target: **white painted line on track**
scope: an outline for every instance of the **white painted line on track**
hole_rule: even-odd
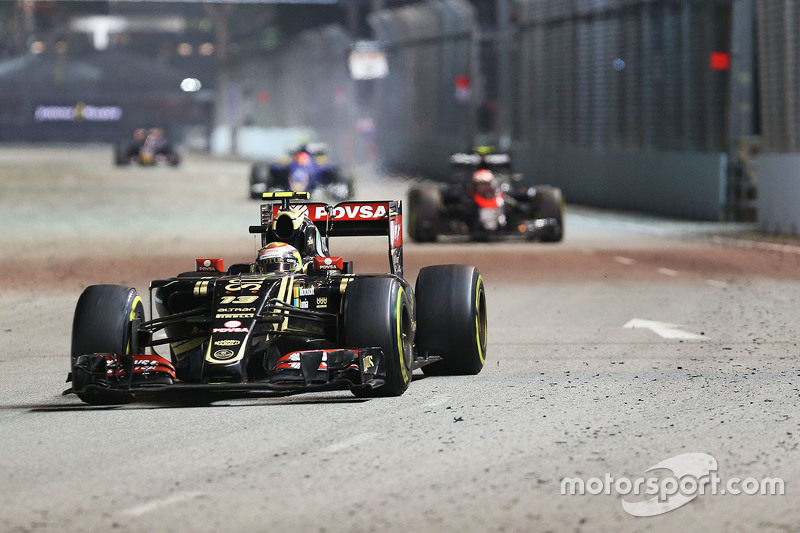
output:
[[[674,277],[678,276],[678,271],[666,268],[658,268],[658,272],[663,275],[667,276]]]
[[[724,237],[712,237],[711,242],[715,244],[731,246],[746,249],[754,249],[774,251],[785,253],[800,254],[800,246],[785,244],[758,241],[754,241]]]
[[[719,288],[724,288],[728,287],[728,286],[727,282],[711,279],[705,280],[708,285]]]
[[[627,265],[631,265],[637,262],[633,259],[621,256],[614,256],[614,261],[621,264]]]
[[[450,401],[451,397],[447,395],[439,395],[433,397],[424,404],[423,403],[423,407],[428,408],[432,408],[437,407]]]
[[[348,448],[371,440],[379,435],[378,433],[361,433],[350,438],[330,445],[320,450],[323,452],[330,453],[334,453],[346,448]]]
[[[679,329],[681,326],[673,324],[649,320],[633,318],[622,327],[632,329],[649,329],[664,338],[668,339],[691,340],[711,340],[707,337]]]
[[[203,492],[179,492],[163,498],[132,507],[122,511],[123,514],[137,516],[141,516],[150,512],[154,511],[203,496]]]

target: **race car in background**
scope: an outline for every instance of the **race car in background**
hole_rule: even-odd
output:
[[[458,153],[451,156],[450,161],[452,170],[450,182],[442,184],[415,185],[408,191],[408,231],[411,238],[418,242],[434,242],[439,235],[463,235],[478,240],[515,236],[546,242],[559,242],[563,239],[565,202],[561,189],[547,185],[520,186],[521,176],[511,172],[510,154],[494,152],[490,147],[480,147],[469,153]]]
[[[162,128],[153,128],[149,130],[139,128],[134,131],[131,139],[118,142],[114,146],[114,164],[118,166],[128,165],[134,163],[144,166],[151,166],[161,163],[176,166],[180,164],[180,156],[164,136]]]
[[[136,400],[208,402],[224,398],[286,395],[313,391],[348,390],[360,397],[397,396],[405,392],[417,367],[427,375],[478,374],[484,365],[487,345],[487,313],[484,283],[477,267],[470,265],[440,265],[421,268],[414,287],[403,277],[402,234],[402,206],[400,201],[343,202],[336,205],[307,201],[308,193],[266,193],[259,225],[249,227],[251,233],[260,234],[262,247],[256,262],[235,264],[225,270],[221,258],[196,258],[196,270],[150,282],[149,317],[135,288],[117,285],[92,285],[85,289],[77,302],[72,329],[70,387],[64,394],[75,394],[89,404],[121,404]],[[389,273],[355,274],[352,262],[329,253],[330,237],[387,235]]]
[[[338,166],[328,164],[327,147],[319,142],[300,146],[278,163],[260,162],[254,163],[251,168],[249,184],[250,199],[261,199],[263,193],[278,191],[307,192],[317,198],[320,194],[336,202],[352,199],[354,192],[354,184],[352,178],[346,177]]]

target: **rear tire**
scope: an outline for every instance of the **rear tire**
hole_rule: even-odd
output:
[[[408,232],[411,239],[417,242],[435,242],[437,237],[437,230],[439,215],[442,203],[441,194],[438,188],[432,187],[422,187],[413,189],[409,192],[408,199]]]
[[[94,285],[86,288],[79,298],[73,319],[71,353],[73,390],[81,390],[91,383],[91,377],[83,369],[74,367],[77,356],[96,353],[127,354],[131,353],[132,324],[135,320],[144,320],[144,306],[136,290],[130,287],[115,285]],[[96,392],[78,393],[79,398],[89,404],[115,404],[130,403],[130,398]]]
[[[563,239],[564,231],[564,226],[563,222],[565,207],[565,199],[560,189],[555,187],[545,186],[539,186],[537,190],[540,200],[538,210],[538,218],[552,218],[556,220],[557,224],[553,229],[552,233],[542,238],[542,242],[559,242]]]
[[[115,166],[123,166],[128,163],[127,158],[127,154],[129,150],[127,143],[123,142],[118,142],[113,145],[113,149],[114,153],[113,161]]]
[[[352,176],[346,176],[342,182],[346,184],[347,190],[347,196],[343,199],[346,201],[352,200],[355,196],[356,193],[355,180]]]
[[[485,290],[482,278],[477,268],[471,265],[453,265],[428,266],[420,270],[416,281],[417,335],[416,346],[418,355],[442,357],[441,361],[421,367],[425,375],[473,375],[479,373],[484,366],[487,346],[487,314]]]
[[[349,348],[359,348],[378,347],[384,352],[382,362],[385,375],[385,384],[381,387],[353,392],[358,396],[363,397],[401,396],[408,387],[412,377],[414,331],[413,326],[413,308],[411,304],[411,297],[398,279],[387,277],[355,278],[349,283],[344,294],[343,314],[344,318],[344,334],[345,346]]]
[[[249,190],[250,198],[259,200],[262,199],[262,193],[268,191],[268,181],[270,172],[268,163],[260,162],[252,164],[249,183]]]

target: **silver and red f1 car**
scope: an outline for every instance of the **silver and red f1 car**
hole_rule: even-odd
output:
[[[286,395],[312,391],[349,390],[358,396],[398,396],[406,390],[417,367],[427,375],[478,374],[485,363],[487,341],[487,316],[484,283],[476,267],[469,265],[440,265],[421,268],[413,288],[403,277],[401,201],[352,201],[332,205],[307,201],[307,193],[265,193],[268,202],[261,206],[261,224],[250,227],[250,232],[261,236],[262,245],[280,241],[296,248],[304,259],[302,272],[261,272],[258,263],[235,264],[225,270],[219,258],[196,259],[197,270],[150,282],[150,319],[135,288],[115,285],[93,285],[84,290],[77,303],[72,331],[70,390],[90,404],[114,404],[162,398],[205,402],[223,398]],[[328,253],[330,237],[387,235],[389,247],[389,274],[354,274],[352,262]]]
[[[559,188],[546,185],[538,185],[531,187],[518,185],[522,176],[511,172],[511,159],[509,154],[494,152],[493,147],[477,147],[473,153],[460,153],[452,155],[450,159],[452,170],[450,182],[442,185],[420,185],[412,187],[408,194],[408,226],[410,237],[417,242],[435,241],[439,235],[456,235],[467,236],[477,240],[487,240],[515,236],[546,242],[560,242],[564,234],[564,216],[565,204],[563,194]]]

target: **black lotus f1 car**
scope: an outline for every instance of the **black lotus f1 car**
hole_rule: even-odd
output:
[[[414,287],[403,278],[401,201],[346,202],[335,205],[306,201],[307,193],[265,193],[270,202],[261,205],[261,224],[249,227],[251,233],[260,234],[262,243],[281,242],[295,247],[304,258],[302,272],[261,272],[258,263],[235,264],[225,270],[221,258],[197,258],[195,271],[150,282],[150,319],[135,288],[115,285],[93,285],[84,290],[77,303],[72,330],[70,388],[64,394],[74,393],[89,404],[116,404],[164,398],[205,402],[223,398],[278,396],[314,391],[349,390],[361,397],[402,395],[418,367],[427,375],[478,374],[484,365],[487,345],[487,315],[484,283],[477,268],[470,265],[440,265],[421,268]],[[352,262],[327,252],[331,236],[387,235],[389,248],[389,274],[354,274]]]
[[[408,194],[408,226],[410,237],[417,242],[433,242],[440,235],[463,235],[478,240],[486,240],[503,237],[517,236],[545,242],[559,242],[563,239],[565,201],[560,189],[552,186],[540,185],[529,187],[519,185],[522,176],[511,172],[511,157],[505,153],[496,153],[485,147],[479,147],[472,153],[460,153],[452,155],[450,159],[452,170],[450,182],[442,185],[421,185],[412,187]]]
[[[261,199],[263,192],[283,191],[306,192],[313,194],[318,191],[337,202],[352,199],[354,192],[354,184],[352,178],[345,176],[339,167],[328,162],[327,147],[320,143],[301,145],[280,162],[257,162],[252,165],[250,174],[249,191],[251,199]]]
[[[144,166],[152,166],[163,163],[173,166],[179,165],[181,160],[180,156],[171,144],[165,139],[163,131],[159,128],[153,128],[149,132],[139,127],[134,133],[132,139],[119,142],[114,145],[114,165],[123,166],[135,163]]]

